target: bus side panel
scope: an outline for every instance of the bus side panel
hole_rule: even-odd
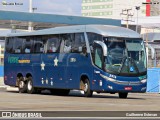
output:
[[[5,62],[4,73],[5,79],[4,83],[7,85],[14,86],[16,86],[17,75],[20,74],[24,77],[26,77],[27,72],[28,73],[32,73],[32,69],[31,64],[30,56],[29,54],[24,56],[21,54],[5,54]]]

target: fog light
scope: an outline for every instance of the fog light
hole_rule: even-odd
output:
[[[142,81],[141,79],[141,83],[146,83],[147,81],[147,79],[143,79]]]
[[[146,89],[146,87],[144,87],[140,90],[143,91],[147,90]]]

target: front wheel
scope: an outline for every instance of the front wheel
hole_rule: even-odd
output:
[[[27,93],[32,94],[36,92],[36,91],[33,85],[32,79],[33,78],[29,77],[27,83]]]
[[[88,79],[85,79],[84,82],[84,93],[85,97],[92,97],[93,93],[92,89],[91,91],[90,88],[90,84]]]
[[[125,98],[123,99],[127,98],[128,94],[129,93],[119,93],[119,98]]]

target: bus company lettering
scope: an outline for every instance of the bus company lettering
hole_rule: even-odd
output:
[[[9,57],[8,59],[8,63],[30,63],[30,60],[19,60],[19,57]]]
[[[30,63],[30,60],[18,60],[19,63]]]
[[[18,61],[19,57],[9,57],[8,59],[8,63],[18,63]]]

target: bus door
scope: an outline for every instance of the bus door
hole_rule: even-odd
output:
[[[64,45],[65,50],[64,51],[67,55],[67,60],[66,58],[67,62],[66,73],[67,81],[69,88],[74,88],[72,89],[77,88],[75,89],[79,88],[80,82],[80,77],[81,73],[80,70],[81,72],[80,64],[82,61],[81,62],[81,57],[82,47],[85,46],[86,43],[85,42],[84,33],[74,33],[76,34],[71,34],[69,35],[67,40],[65,40],[66,43]],[[66,50],[67,47],[70,50]]]
[[[79,69],[78,64],[79,66],[79,59],[80,61],[79,56],[77,53],[70,53],[72,54],[68,54],[67,58],[66,61],[67,59],[66,70],[66,81],[68,85],[68,88],[75,89],[73,88],[78,88],[79,84],[78,80],[79,82]]]
[[[76,78],[78,74],[77,71],[77,60],[76,62],[77,58],[76,53],[72,53],[71,48],[72,50],[72,43],[74,36],[74,34],[61,34],[60,36],[61,40],[60,55],[60,60],[62,61],[61,66],[64,71],[62,72],[64,72],[64,76],[65,88],[72,89],[77,87],[75,87],[76,83]]]
[[[94,65],[96,66],[93,71],[94,75],[94,84],[95,84],[92,89],[98,90],[102,90],[102,86],[103,80],[102,82],[100,74],[102,74],[101,71],[102,73],[103,65],[103,61],[104,63],[103,56],[103,50],[101,46],[102,45],[100,45],[96,43],[94,43],[93,58]]]

